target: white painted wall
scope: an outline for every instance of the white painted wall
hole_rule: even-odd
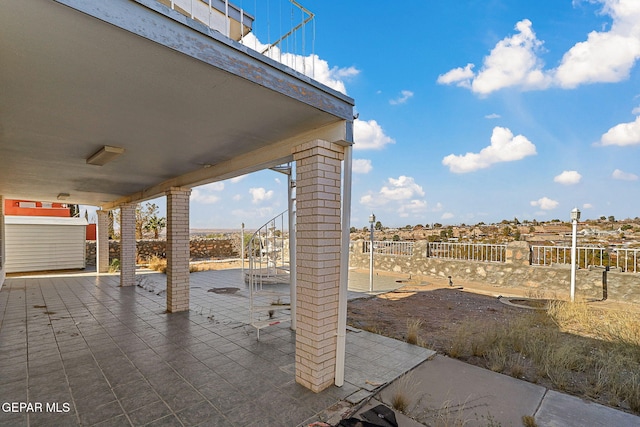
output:
[[[31,217],[23,216],[5,216],[5,258],[4,265],[6,273],[67,269],[80,269],[85,268],[85,230],[87,223],[84,218]]]

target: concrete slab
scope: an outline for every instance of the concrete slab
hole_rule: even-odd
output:
[[[596,427],[608,427],[612,426],[621,427],[635,427],[640,426],[640,417],[617,410],[572,396],[553,391],[548,391],[545,396],[540,407],[535,416],[536,423],[540,427],[581,427],[585,426]]]
[[[382,391],[377,397],[390,406],[395,393],[403,391],[412,397],[408,407],[407,414],[417,421],[429,425],[439,424],[446,425],[484,426],[488,425],[521,426],[523,415],[531,415],[535,413],[546,391],[544,387],[522,381],[437,354],[432,360],[423,363]]]

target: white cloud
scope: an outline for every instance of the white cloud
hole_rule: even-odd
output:
[[[346,94],[345,81],[357,76],[360,72],[356,67],[352,66],[344,68],[335,67],[330,67],[327,61],[322,59],[317,55],[304,56],[287,53],[282,53],[278,47],[272,47],[265,55],[292,68],[301,73],[306,75],[335,90]],[[243,44],[259,52],[261,52],[269,46],[261,43],[251,32],[243,39]]]
[[[420,213],[425,211],[427,207],[427,201],[423,200],[414,199],[409,201],[408,203],[404,204],[399,208],[397,212],[400,217],[407,217],[411,215],[411,214],[415,214]]]
[[[551,210],[556,208],[559,204],[559,202],[551,199],[547,197],[543,197],[539,199],[534,201],[530,201],[530,205],[538,207],[543,210]]]
[[[633,122],[623,123],[617,125],[609,129],[606,133],[601,136],[600,145],[605,146],[615,145],[620,146],[640,145],[640,115]]]
[[[445,220],[450,219],[454,217],[454,214],[449,212],[445,212],[441,217],[441,219]]]
[[[456,68],[438,77],[437,82],[441,84],[455,84],[469,89],[478,94],[485,95],[507,87],[517,87],[524,90],[545,89],[552,86],[570,89],[585,84],[604,82],[619,82],[629,77],[630,71],[640,57],[640,2],[636,0],[589,0],[590,2],[602,4],[602,14],[607,15],[613,20],[609,31],[592,31],[586,36],[586,40],[578,42],[565,53],[557,68],[545,70],[539,55],[542,51],[543,42],[536,37],[531,21],[524,19],[516,24],[516,33],[501,40],[484,59],[482,69],[477,73],[473,72],[474,64],[468,64],[463,68]]]
[[[241,181],[247,177],[249,175],[245,174],[230,179],[230,182],[233,183],[237,183]]]
[[[593,207],[593,205],[589,203],[584,203],[582,207],[584,208],[582,209],[592,209]]]
[[[234,201],[238,201],[242,199],[242,195],[238,194],[237,194],[232,197],[232,198]]]
[[[467,88],[471,88],[471,81],[475,74],[472,69],[474,68],[474,64],[469,63],[463,68],[460,67],[453,69],[446,73],[438,76],[437,83],[442,84],[449,84],[456,83],[456,85]]]
[[[390,200],[406,200],[416,195],[424,196],[424,192],[421,186],[416,183],[413,177],[401,176],[397,179],[391,178],[388,179],[388,185],[381,188],[380,195],[383,199]]]
[[[618,180],[632,181],[636,181],[639,179],[638,175],[631,173],[624,172],[620,169],[616,169],[612,174],[612,178]]]
[[[354,122],[354,149],[382,149],[388,144],[394,144],[395,140],[385,134],[381,126],[374,120],[365,121],[357,119]]]
[[[194,188],[193,188],[190,196],[190,200],[197,203],[208,204],[214,204],[220,200],[220,197],[212,192],[221,192],[225,187],[223,182],[215,182]]]
[[[414,94],[412,91],[406,90],[402,90],[400,95],[398,98],[390,100],[389,103],[392,105],[397,105],[406,103]]]
[[[486,119],[497,119],[502,117],[499,114],[493,113],[492,114],[486,115],[485,116]]]
[[[516,24],[515,28],[517,33],[498,42],[489,55],[485,57],[482,69],[476,74],[472,70],[474,64],[468,64],[464,69],[456,68],[438,77],[438,83],[445,84],[455,83],[459,86],[470,88],[473,92],[484,95],[507,87],[516,86],[526,89],[538,89],[547,87],[550,83],[548,78],[543,71],[543,64],[536,54],[541,50],[542,42],[538,40],[532,28],[531,20],[525,19]]]
[[[613,22],[609,31],[593,31],[588,34],[587,40],[576,44],[563,56],[560,66],[555,70],[554,75],[557,84],[565,88],[573,88],[581,84],[601,82],[617,82],[628,78],[631,69],[640,56],[640,3],[636,0],[596,0],[603,4],[602,13],[611,17]]]
[[[554,177],[554,182],[556,182],[565,185],[571,185],[579,183],[582,177],[577,171],[563,171],[562,173]]]
[[[400,175],[397,179],[393,178],[388,178],[387,183],[376,193],[371,192],[361,197],[360,203],[368,207],[379,207],[387,205],[399,206],[396,211],[400,216],[405,217],[409,215],[425,211],[427,207],[427,201],[418,198],[425,195],[423,188],[415,182],[414,178]]]
[[[257,204],[261,202],[266,201],[272,198],[274,194],[273,190],[268,191],[261,187],[256,188],[250,188],[249,191],[252,197],[252,203]]]
[[[640,115],[640,106],[637,106],[639,107],[635,107],[632,111],[632,114],[635,115]]]
[[[536,155],[536,146],[521,134],[514,137],[513,133],[507,128],[499,127],[494,127],[490,146],[484,148],[478,153],[467,153],[463,155],[457,155],[451,154],[443,158],[442,163],[449,168],[452,173],[466,173],[489,167],[495,163],[516,161],[532,155]]]
[[[366,174],[370,172],[373,168],[372,165],[371,160],[365,159],[354,159],[352,162],[352,169],[353,173]]]

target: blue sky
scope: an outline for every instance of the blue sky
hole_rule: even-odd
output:
[[[384,225],[486,223],[507,219],[568,220],[571,209],[577,205],[585,219],[612,215],[620,219],[640,215],[640,0],[557,0],[517,1],[484,0],[383,2],[372,1],[301,0],[302,4],[316,15],[314,78],[355,98],[358,117],[355,126],[352,226],[363,227],[372,210]],[[192,193],[191,228],[238,228],[242,221],[249,227],[258,226],[286,208],[286,176],[268,170],[239,179],[197,188]],[[265,26],[257,12],[256,36],[265,43]]]

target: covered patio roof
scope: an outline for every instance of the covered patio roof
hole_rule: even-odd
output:
[[[145,200],[162,195],[170,187],[199,185],[274,166],[291,159],[291,147],[316,137],[332,142],[351,141],[352,99],[312,80],[152,0],[114,0],[95,2],[76,0],[37,0],[3,3],[0,15],[0,94],[0,196],[53,202],[61,194],[68,194],[66,201],[112,208],[121,203]],[[124,148],[124,153],[103,166],[90,165],[85,161],[104,145]]]

